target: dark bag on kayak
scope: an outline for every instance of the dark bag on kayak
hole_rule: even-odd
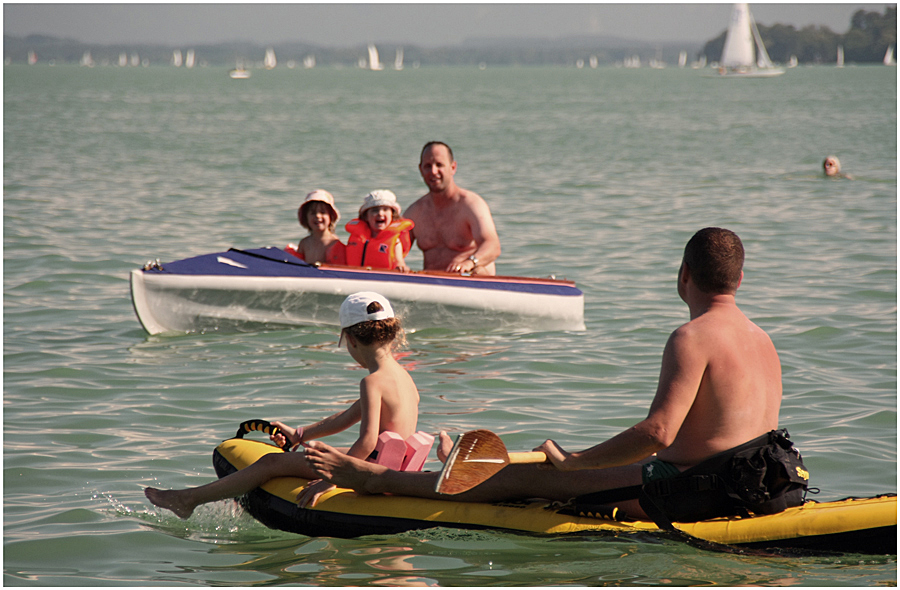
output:
[[[645,485],[606,491],[578,497],[573,502],[576,513],[582,514],[602,512],[597,505],[637,498],[642,508],[660,528],[672,530],[672,522],[693,522],[726,516],[748,516],[752,514],[773,514],[803,503],[808,487],[808,474],[798,451],[790,440],[786,429],[772,431],[753,440],[718,454],[674,477],[650,482]]]

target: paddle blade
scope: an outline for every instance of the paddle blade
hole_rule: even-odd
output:
[[[476,430],[464,433],[458,437],[441,472],[435,487],[437,493],[450,495],[462,493],[485,481],[509,464],[509,456],[505,446],[499,436],[488,430]]]

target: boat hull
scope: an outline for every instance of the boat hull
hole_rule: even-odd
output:
[[[337,325],[339,305],[349,293],[367,290],[376,291],[389,299],[408,330],[437,327],[452,328],[510,329],[534,331],[585,329],[583,293],[570,281],[513,277],[464,277],[448,273],[404,273],[338,266],[311,266],[276,247],[253,250],[215,253],[165,264],[161,269],[133,270],[130,279],[133,306],[141,324],[151,334],[170,332],[197,332],[260,326]]]
[[[500,529],[541,535],[662,533],[654,523],[639,521],[622,522],[574,514],[544,501],[487,504],[413,498],[398,496],[363,496],[339,487],[324,494],[314,508],[300,509],[294,499],[307,481],[300,478],[276,478],[241,498],[242,505],[258,520],[269,527],[303,535],[348,538],[376,534],[395,534],[435,527],[466,529]],[[676,527],[697,538],[730,545],[876,554],[896,554],[896,495],[822,503],[811,502],[778,514],[745,518],[722,518],[696,523],[676,523]],[[271,444],[245,439],[229,439],[218,445],[212,457],[218,477],[223,477],[253,463],[265,454],[284,452]]]

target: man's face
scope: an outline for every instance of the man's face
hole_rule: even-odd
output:
[[[456,169],[456,162],[451,160],[449,152],[445,146],[439,145],[434,145],[425,150],[422,156],[422,160],[419,167],[423,180],[430,190],[435,191],[440,191],[446,189],[452,179]]]

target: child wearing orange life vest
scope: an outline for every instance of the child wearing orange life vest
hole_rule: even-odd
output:
[[[410,271],[404,260],[411,247],[409,232],[415,225],[411,220],[400,217],[401,211],[394,193],[389,190],[375,190],[368,194],[359,210],[359,218],[351,221],[344,227],[350,234],[346,248],[346,261],[347,265],[405,271]]]
[[[334,232],[337,223],[340,219],[340,215],[334,204],[334,197],[326,190],[314,190],[307,195],[303,203],[298,209],[298,218],[300,225],[308,230],[310,234],[302,239],[297,245],[289,244],[285,247],[285,251],[311,264],[323,263],[334,264],[346,264],[345,246]]]

